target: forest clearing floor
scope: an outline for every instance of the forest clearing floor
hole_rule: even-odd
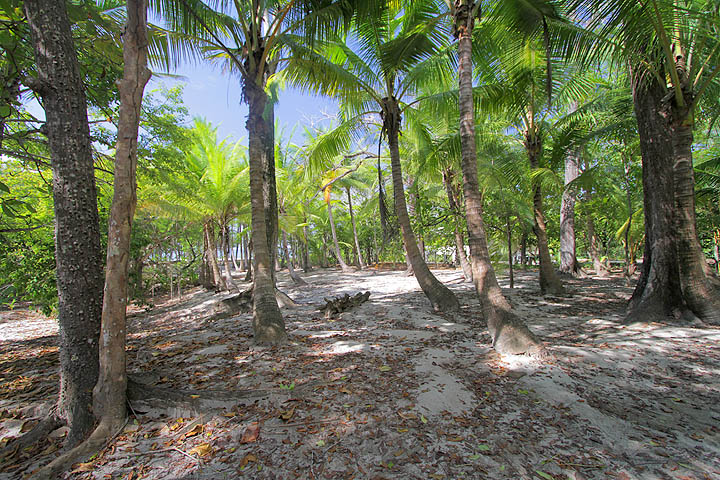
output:
[[[517,311],[546,344],[553,357],[542,362],[526,357],[500,356],[493,351],[472,285],[462,281],[458,270],[436,270],[437,277],[458,294],[463,310],[452,315],[434,313],[413,278],[398,272],[368,270],[347,274],[334,270],[317,270],[302,275],[309,285],[295,288],[284,273],[279,275],[279,287],[302,305],[283,310],[290,342],[280,347],[253,347],[249,313],[226,318],[211,315],[212,305],[227,297],[197,288],[176,299],[158,298],[153,309],[133,307],[128,322],[128,368],[132,377],[159,389],[194,390],[193,399],[206,392],[251,391],[257,394],[234,398],[219,396],[214,408],[160,408],[155,403],[131,402],[133,410],[126,428],[91,463],[78,465],[66,478],[79,479],[437,479],[720,479],[720,329],[649,323],[622,326],[625,304],[633,291],[619,274],[610,278],[564,279],[571,295],[564,297],[540,296],[536,271],[518,271],[515,289],[503,288]],[[56,322],[26,309],[0,312],[0,446],[31,427],[56,394],[58,388]],[[0,479],[20,478],[56,456],[66,430],[59,429],[43,443],[0,460]],[[370,290],[368,302],[328,320],[318,309],[324,298]]]

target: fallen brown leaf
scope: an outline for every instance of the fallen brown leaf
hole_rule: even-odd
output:
[[[251,443],[257,441],[260,432],[260,428],[259,424],[255,422],[249,425],[245,430],[243,434],[241,439],[241,443]]]
[[[258,460],[257,457],[253,454],[248,454],[241,460],[240,464],[240,468],[244,468],[250,462],[255,462],[255,464]]]
[[[187,452],[192,455],[194,454],[199,456],[202,457],[206,456],[212,452],[212,449],[210,444],[209,443],[205,443],[196,446]]]

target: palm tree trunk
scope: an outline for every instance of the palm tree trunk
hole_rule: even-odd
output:
[[[225,274],[225,282],[226,286],[229,291],[240,291],[232,278],[232,270],[230,262],[230,253],[231,249],[229,243],[229,233],[226,223],[221,226],[221,248],[223,252],[223,258]]]
[[[391,160],[392,177],[393,181],[395,209],[401,229],[403,241],[405,248],[416,278],[422,290],[430,301],[433,308],[439,311],[450,312],[459,310],[459,303],[454,293],[436,279],[425,262],[418,247],[410,222],[405,199],[398,143],[401,113],[396,99],[394,97],[384,99],[383,106],[385,128],[388,138]]]
[[[593,220],[592,216],[588,216],[587,223],[588,248],[588,252],[591,259],[596,276],[600,277],[604,277],[608,276],[609,272],[605,265],[600,259],[599,240],[595,232],[594,220]],[[588,199],[591,197],[588,194]]]
[[[151,74],[147,67],[147,10],[145,0],[129,0],[127,4],[128,20],[123,38],[124,76],[119,84],[120,102],[120,111],[117,140],[113,196],[108,229],[108,245],[99,355],[100,372],[98,382],[94,390],[94,414],[101,415],[108,432],[112,435],[123,425],[126,415],[126,396],[127,382],[125,349],[126,333],[126,311],[128,295],[128,260],[130,256],[130,244],[132,225],[136,204],[136,185],[137,141],[143,92]]]
[[[576,256],[575,213],[576,191],[568,185],[579,176],[579,169],[578,156],[577,152],[572,152],[565,157],[565,173],[564,177],[565,189],[562,196],[560,215],[560,272],[574,275],[578,275],[581,271]]]
[[[542,294],[560,295],[564,293],[564,289],[558,277],[555,272],[549,250],[542,197],[542,188],[538,181],[533,188],[534,231],[538,242],[538,251],[540,264],[539,269],[540,290]],[[535,169],[539,167],[539,157],[542,147],[541,140],[538,134],[530,130],[526,134],[525,144],[531,168]]]
[[[282,246],[284,254],[287,259],[287,266],[289,274],[291,278],[296,285],[308,285],[295,271],[291,259],[290,259],[286,232],[282,229]]]
[[[214,289],[222,290],[227,290],[227,288],[221,274],[217,258],[217,247],[215,237],[214,227],[211,219],[205,225],[205,233],[208,247],[206,252],[208,256],[208,260],[212,273]]]
[[[267,211],[265,201],[265,177],[268,151],[267,142],[272,138],[268,124],[263,116],[266,108],[267,97],[263,88],[245,80],[243,93],[249,107],[249,114],[246,124],[249,137],[249,166],[253,254],[253,322],[254,341],[260,344],[284,342],[287,337],[284,321],[275,296],[273,264],[274,257],[270,251],[270,239],[268,229],[268,217],[273,213]]]
[[[335,255],[340,265],[342,272],[345,273],[351,272],[352,270],[345,262],[342,256],[337,238],[335,225],[333,216],[332,212],[331,199],[327,195],[326,200],[329,221],[331,229]]]
[[[461,223],[460,219],[462,214],[459,207],[458,195],[455,191],[453,182],[454,172],[450,169],[443,170],[443,180],[445,187],[450,210],[455,218],[454,238],[456,250],[459,262],[466,282],[472,282],[472,267],[468,261],[464,246],[464,236],[459,223]]]
[[[508,253],[509,277],[509,288],[514,288],[514,276],[513,261],[512,238],[512,227],[509,215],[506,219],[506,233]]]
[[[239,242],[236,242],[234,246],[233,247],[232,242],[229,242],[229,246],[232,263],[233,267],[235,271],[239,271],[240,270],[237,259],[237,255],[239,248]],[[233,228],[230,226],[228,226],[229,231],[228,231],[227,235],[230,236],[230,232]]]
[[[678,262],[675,217],[674,179],[673,170],[673,146],[668,123],[661,109],[662,100],[666,93],[665,86],[656,81],[653,76],[643,68],[634,68],[632,74],[634,108],[637,119],[642,161],[642,176],[644,196],[645,231],[645,250],[641,275],[629,304],[626,322],[641,321],[665,321],[674,315],[684,316],[688,313],[683,300]]]
[[[476,3],[471,0],[460,0],[455,3],[454,20],[455,33],[458,40],[458,58],[460,129],[462,156],[463,190],[465,201],[465,212],[469,237],[470,257],[473,280],[495,349],[501,353],[533,353],[542,351],[542,346],[537,338],[512,311],[509,303],[501,291],[490,260],[484,223],[482,215],[482,202],[477,174],[477,158],[474,127],[475,123],[472,84],[472,31],[475,20],[473,12]]]
[[[306,224],[303,228],[303,272],[308,273],[311,269],[309,257],[309,242],[308,229]],[[305,223],[307,223],[307,218],[305,218]]]
[[[92,410],[92,390],[98,378],[98,343],[103,293],[102,260],[96,190],[87,114],[87,103],[68,18],[65,2],[50,2],[43,0],[27,0],[23,4],[35,58],[38,78],[25,80],[42,97],[46,120],[44,128],[47,133],[53,176],[53,195],[55,219],[55,250],[58,299],[59,353],[61,377],[57,414],[66,421],[70,429],[66,441],[66,446],[73,446],[83,440],[92,428],[95,420]]]
[[[689,308],[705,322],[716,325],[720,324],[720,296],[710,283],[706,275],[708,267],[697,236],[695,209],[694,175],[692,158],[693,124],[692,112],[684,111],[675,114],[682,117],[675,122],[673,131],[674,171],[678,258],[683,296]]]
[[[356,226],[355,219],[352,206],[352,201],[350,187],[346,187],[348,202],[349,211],[353,232],[358,261],[358,265],[361,270],[365,268],[365,264],[363,260],[362,253],[360,247]]]

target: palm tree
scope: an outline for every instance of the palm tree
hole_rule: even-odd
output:
[[[573,4],[577,17],[598,35],[600,42],[575,41],[575,51],[585,57],[612,54],[628,62],[631,66],[634,105],[642,154],[645,203],[646,245],[642,274],[631,301],[628,319],[665,318],[675,312],[683,312],[686,318],[698,317],[710,323],[720,323],[720,297],[713,287],[713,278],[700,247],[695,222],[695,186],[692,151],[696,111],[704,102],[709,104],[716,101],[720,92],[720,40],[717,27],[720,16],[716,2],[708,0],[654,0],[650,2],[577,0]]]
[[[285,341],[286,335],[283,318],[275,298],[274,273],[274,261],[277,242],[277,212],[274,161],[274,112],[272,102],[268,95],[268,87],[274,74],[280,70],[287,59],[286,48],[290,44],[311,43],[314,37],[338,30],[343,25],[342,18],[354,11],[355,1],[329,2],[321,0],[256,0],[232,3],[233,13],[213,10],[200,0],[160,0],[158,9],[170,23],[171,30],[184,33],[184,42],[175,42],[175,56],[182,56],[191,53],[223,63],[240,78],[244,100],[250,109],[246,123],[249,137],[249,171],[250,181],[254,280],[253,307],[253,329],[255,343],[276,343]]]
[[[188,132],[191,139],[189,148],[183,155],[183,173],[164,176],[154,201],[160,212],[200,222],[203,226],[205,264],[209,266],[213,275],[212,287],[226,290],[237,289],[232,279],[229,261],[225,254],[225,278],[222,277],[218,263],[215,226],[222,235],[231,220],[246,211],[249,195],[245,186],[247,181],[247,161],[244,147],[238,142],[231,144],[228,139],[218,142],[216,128],[202,119],[195,119],[194,128]]]
[[[298,46],[293,48],[294,59],[285,71],[288,79],[298,86],[338,98],[343,112],[343,123],[318,144],[315,154],[327,158],[349,150],[350,141],[364,125],[363,120],[380,117],[381,137],[387,138],[390,152],[395,209],[401,229],[404,246],[420,286],[435,309],[446,311],[458,310],[459,304],[454,294],[435,278],[422,257],[410,222],[405,198],[399,147],[399,137],[404,116],[408,128],[413,128],[413,105],[405,103],[405,99],[414,97],[423,83],[449,74],[447,57],[438,54],[448,52],[444,40],[447,36],[436,13],[440,5],[432,0],[421,0],[403,5],[382,5],[374,16],[354,16],[354,39],[337,37],[317,45],[315,49]]]

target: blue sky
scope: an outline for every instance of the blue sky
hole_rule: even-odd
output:
[[[185,65],[175,73],[183,77],[183,80],[176,80],[166,77],[155,77],[148,86],[148,90],[158,88],[162,83],[169,87],[184,82],[184,103],[191,117],[196,116],[203,117],[218,127],[219,138],[231,137],[236,140],[243,139],[247,143],[247,133],[245,127],[248,109],[240,100],[241,91],[238,77],[222,73],[221,69],[207,64]],[[280,93],[279,102],[276,106],[275,117],[284,127],[288,135],[296,124],[294,141],[302,142],[303,125],[310,125],[322,122],[326,125],[328,116],[336,116],[337,108],[335,102],[326,98],[303,93],[296,89],[289,87]]]

